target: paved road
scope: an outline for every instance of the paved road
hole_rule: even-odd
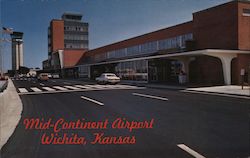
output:
[[[107,86],[91,84],[77,81],[52,80],[42,83],[31,80],[24,80],[22,81],[14,81],[15,85],[23,103],[23,109],[22,118],[14,133],[1,151],[2,158],[36,158],[55,157],[66,158],[70,157],[79,158],[100,158],[104,157],[115,158],[128,158],[132,157],[141,158],[190,158],[194,157],[221,158],[246,158],[250,156],[249,147],[249,112],[250,100],[217,96],[187,93],[175,90],[152,89],[140,87],[123,85],[107,85]],[[131,132],[127,129],[116,129],[66,130],[62,131],[68,135],[75,134],[86,138],[88,144],[84,145],[45,145],[41,144],[41,138],[44,133],[49,134],[53,133],[51,129],[47,130],[26,130],[23,121],[28,118],[38,118],[46,120],[52,119],[52,122],[62,118],[68,121],[73,121],[83,118],[89,121],[101,121],[107,119],[111,122],[119,118],[123,118],[129,121],[142,121],[154,119],[153,125],[153,129],[136,129]],[[89,143],[95,139],[94,133],[102,133],[106,136],[135,136],[136,140],[135,144],[110,145],[93,144]]]

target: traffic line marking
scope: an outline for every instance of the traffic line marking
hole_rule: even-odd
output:
[[[24,95],[41,94],[58,93],[74,92],[87,91],[92,91],[105,90],[122,89],[132,89],[126,86],[122,87],[122,86],[118,88],[114,88],[113,89],[114,85],[86,85],[88,86],[82,85],[78,85],[64,86],[60,86],[56,85],[58,86],[44,87],[43,85],[40,89],[40,87],[32,87],[33,89],[29,88],[32,90],[27,89],[22,91],[23,92],[19,92],[19,95]],[[145,89],[145,87],[138,87],[134,86],[133,89],[141,89]]]
[[[83,85],[89,88],[99,88],[95,85]]]
[[[85,89],[90,88],[82,85],[81,85],[73,85],[76,87]]]
[[[133,95],[143,97],[155,99],[166,101],[168,101],[168,99],[163,97],[155,96],[144,94],[136,93],[132,93]]]
[[[63,86],[66,88],[76,90],[81,89],[76,87],[71,86]]]
[[[45,84],[41,83],[40,84],[41,86],[45,86]]]
[[[43,90],[38,89],[40,88],[34,87],[29,88],[35,92],[41,92]]]
[[[206,158],[204,156],[195,151],[184,144],[178,144],[177,146],[188,153],[196,158]]]
[[[58,86],[53,86],[53,88],[60,90],[68,90],[68,89]]]
[[[107,86],[103,85],[89,85],[89,87],[98,88],[107,88]]]
[[[81,98],[89,101],[97,104],[101,106],[105,105],[103,104],[105,103],[102,103],[96,100],[83,96],[81,96]]]
[[[49,87],[41,87],[44,89],[48,91],[54,91],[56,90]]]
[[[28,92],[27,89],[23,88],[19,88],[17,89],[21,92],[19,93],[24,93]]]

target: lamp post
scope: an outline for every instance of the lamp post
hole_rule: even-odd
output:
[[[10,39],[9,41],[6,37],[6,35],[9,35],[13,33],[13,29],[11,28],[2,27],[1,33],[0,44],[0,70],[1,74],[0,75],[3,76],[4,72],[4,51],[5,51],[4,49],[5,43],[10,42],[12,41]]]

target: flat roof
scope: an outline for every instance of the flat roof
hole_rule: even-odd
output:
[[[187,56],[202,55],[206,55],[215,53],[219,53],[223,54],[227,53],[232,54],[250,54],[250,51],[235,50],[231,50],[215,49],[206,49],[202,50],[198,50],[185,52],[179,53],[170,53],[161,55],[157,55],[151,56],[141,57],[125,59],[120,59],[112,61],[108,61],[96,63],[86,64],[80,64],[74,67],[85,66],[90,66],[97,65],[108,64],[122,62],[133,61],[142,60],[155,59],[159,58],[176,57]]]

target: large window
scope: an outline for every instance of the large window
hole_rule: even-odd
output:
[[[119,49],[107,52],[102,53],[107,55],[103,56],[108,59],[112,59],[121,58],[129,56],[134,56],[142,54],[148,54],[157,52],[159,50],[175,49],[181,50],[185,48],[187,46],[185,45],[187,40],[192,40],[193,38],[193,34],[191,33],[187,33],[189,34],[185,34],[178,36],[157,41],[149,42],[140,45],[136,45],[126,48]],[[100,57],[95,57],[98,58]]]
[[[90,67],[88,66],[79,66],[79,70],[78,68],[79,73],[79,77],[87,78],[91,76],[89,76],[90,72]]]
[[[88,27],[80,26],[65,26],[64,29],[66,31],[76,31],[87,32],[88,31]]]
[[[147,81],[148,79],[147,66],[148,68],[148,61],[146,60],[137,60],[139,61],[134,61],[124,62],[118,63],[116,67],[115,68],[116,73],[122,80],[126,80],[143,81]]]
[[[140,51],[140,46],[138,45],[130,47],[127,48],[127,54],[128,56],[137,55]]]
[[[185,44],[187,40],[192,40],[193,38],[193,37],[192,33],[188,33],[190,34],[186,34],[175,37],[162,40],[159,41],[159,50],[169,49],[178,48],[185,48],[186,46]]]
[[[86,43],[66,43],[65,46],[65,48],[80,49],[87,48],[88,46],[88,44]]]
[[[64,37],[65,40],[88,40],[88,35],[84,35],[74,34],[65,34]]]
[[[108,52],[107,54],[107,58],[109,59],[114,58],[119,58],[127,56],[127,49],[126,48],[124,49],[120,49]]]
[[[156,51],[157,51],[157,41],[153,41],[155,42],[149,42],[141,45],[141,53],[144,54],[148,53],[152,53]]]
[[[243,16],[250,16],[250,9],[243,9]]]

